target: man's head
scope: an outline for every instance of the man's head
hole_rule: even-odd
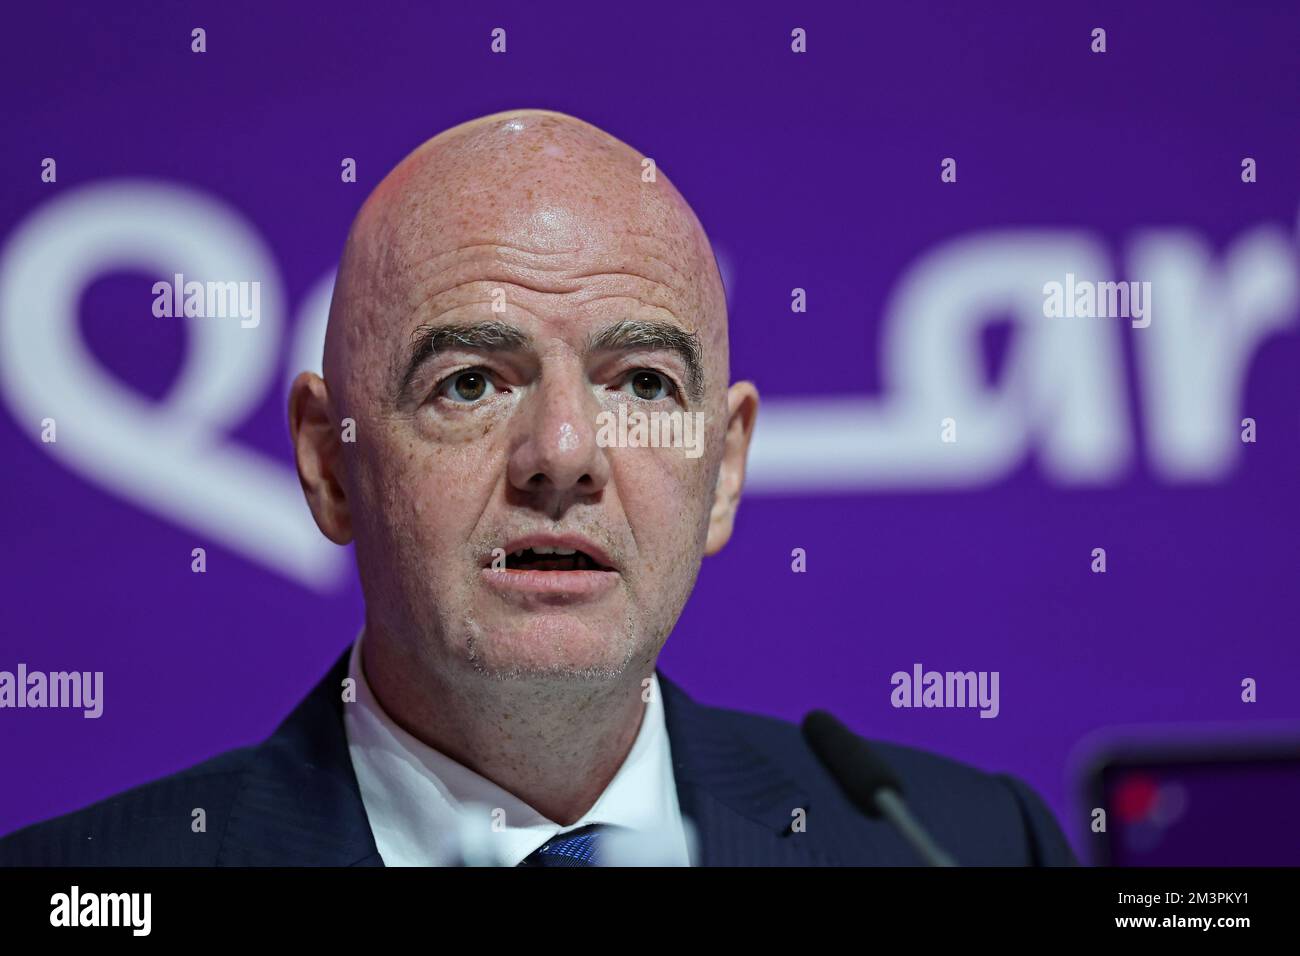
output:
[[[703,556],[718,551],[730,538],[758,397],[750,383],[729,384],[726,304],[716,263],[701,224],[679,193],[632,148],[587,123],[562,114],[526,109],[488,116],[453,128],[426,142],[398,165],[369,196],[349,233],[331,306],[322,378],[304,372],[293,384],[289,411],[300,477],[317,525],[335,543],[355,542],[370,631],[404,644],[407,655],[437,669],[446,679],[614,677],[654,661],[690,594]],[[630,412],[703,413],[703,454],[693,458],[683,447],[610,447],[597,436],[622,405]]]

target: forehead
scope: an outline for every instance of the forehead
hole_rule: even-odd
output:
[[[652,235],[616,232],[576,235],[562,226],[572,243],[537,241],[524,245],[514,234],[483,234],[451,249],[416,259],[404,271],[404,281],[394,287],[396,312],[405,318],[397,323],[397,328],[427,320],[451,308],[478,303],[512,307],[508,311],[525,313],[542,322],[572,320],[630,308],[664,312],[666,318],[692,329],[701,323],[701,277],[696,270],[674,264],[664,243]],[[554,233],[547,233],[545,238],[560,238]]]
[[[685,299],[712,265],[711,250],[693,214],[670,183],[656,171],[653,181],[646,181],[641,155],[620,142],[586,129],[532,118],[529,122],[513,119],[477,126],[446,142],[435,141],[403,162],[376,192],[379,234],[385,238],[380,263],[393,287],[409,292],[451,273],[454,278],[497,263],[511,275],[581,279],[586,274],[622,273],[664,285]]]

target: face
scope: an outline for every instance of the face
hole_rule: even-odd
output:
[[[614,677],[654,661],[693,587],[704,554],[718,549],[728,536],[756,402],[748,385],[727,389],[725,306],[713,261],[699,225],[668,182],[644,183],[638,154],[589,128],[528,118],[491,122],[413,155],[376,192],[354,226],[332,309],[324,388],[300,377],[291,408],[300,467],[310,458],[303,481],[319,524],[335,540],[355,539],[369,626],[401,640],[441,672],[512,677]],[[623,445],[618,422],[636,425],[640,413],[662,425],[659,447],[648,447],[648,432]],[[349,417],[355,421],[355,441],[333,444],[328,433]],[[325,486],[313,502],[310,478]]]

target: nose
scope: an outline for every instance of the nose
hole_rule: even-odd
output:
[[[598,405],[584,376],[576,373],[558,377],[558,373],[538,383],[537,390],[530,398],[530,408],[522,418],[523,440],[513,449],[508,466],[508,479],[516,489],[534,495],[541,494],[587,496],[599,492],[608,482],[610,469],[606,451],[596,442]]]

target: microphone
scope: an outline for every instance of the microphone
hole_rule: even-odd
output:
[[[902,787],[896,775],[876,754],[869,744],[850,730],[829,712],[818,710],[807,713],[802,723],[802,732],[810,747],[830,772],[852,803],[874,820],[884,816],[916,851],[928,865],[949,867],[957,865],[954,859],[937,845],[908,809],[901,796]]]

